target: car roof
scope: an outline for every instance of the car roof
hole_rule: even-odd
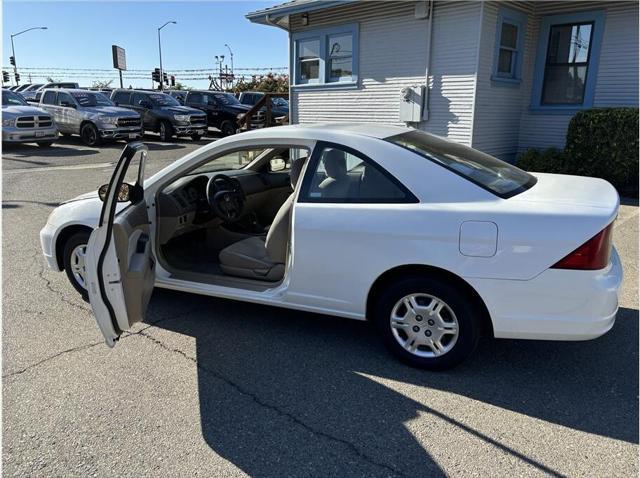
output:
[[[100,93],[104,93],[100,91],[94,91],[84,88],[47,88],[42,91],[68,92],[66,93],[79,92]]]
[[[242,133],[243,137],[249,139],[266,139],[290,136],[299,137],[305,137],[312,136],[316,139],[321,140],[330,141],[337,135],[341,135],[366,136],[380,139],[412,131],[411,128],[393,125],[384,124],[362,123],[320,123],[316,124],[294,125],[287,125],[270,128],[263,128],[249,131]]]

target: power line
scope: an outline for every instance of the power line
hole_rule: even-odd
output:
[[[112,73],[114,69],[88,68],[81,68],[35,67],[20,67],[19,70],[38,71],[54,71],[77,72],[107,72]],[[288,67],[284,66],[282,67],[234,67],[234,70],[243,71],[281,71],[288,70]],[[217,73],[219,69],[213,68],[205,68],[203,69],[173,69],[172,72],[204,72]],[[147,72],[152,71],[149,69],[130,69],[126,72]],[[3,69],[10,69],[10,67],[3,66]]]

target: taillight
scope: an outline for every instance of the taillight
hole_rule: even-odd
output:
[[[608,264],[610,259],[613,227],[613,222],[595,236],[552,266],[552,268],[561,269],[586,270],[599,270],[605,268]]]

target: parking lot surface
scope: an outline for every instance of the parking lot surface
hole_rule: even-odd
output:
[[[3,471],[5,476],[498,476],[638,476],[638,207],[632,202],[622,206],[613,237],[624,264],[625,274],[617,323],[611,332],[594,341],[568,343],[485,339],[469,362],[443,374],[406,368],[388,355],[368,324],[311,314],[160,290],[155,290],[146,321],[124,336],[114,349],[107,349],[86,305],[67,281],[65,274],[47,271],[37,236],[52,209],[60,202],[106,183],[123,144],[91,148],[66,138],[49,150],[20,145],[3,151]],[[147,172],[152,173],[209,140],[160,143],[152,137]]]

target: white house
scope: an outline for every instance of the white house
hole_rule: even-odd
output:
[[[379,1],[345,0],[337,1],[296,0],[247,14],[250,21],[282,28],[290,33],[291,123],[350,121],[408,124],[444,136],[511,161],[517,153],[531,147],[563,147],[568,123],[577,111],[591,107],[638,106],[638,2],[598,1]]]

